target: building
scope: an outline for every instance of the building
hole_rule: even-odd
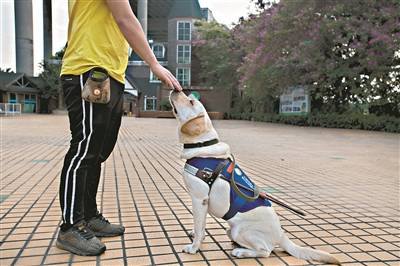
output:
[[[214,18],[211,11],[207,8],[200,8],[198,0],[148,0],[148,8],[147,21],[143,21],[143,16],[138,15],[143,27],[146,29],[150,45],[153,51],[160,63],[171,71],[177,78],[180,83],[187,92],[195,91],[201,95],[201,100],[205,105],[209,111],[228,112],[230,105],[230,100],[226,100],[226,92],[204,87],[196,76],[196,63],[192,55],[192,40],[196,20],[202,20],[213,21]],[[135,53],[132,53],[129,59],[129,63],[126,73],[127,77],[139,91],[138,96],[139,109],[142,111],[150,111],[163,110],[168,102],[169,89],[164,87],[161,83],[151,72],[147,64],[140,59]],[[135,1],[131,1],[132,8],[136,14],[140,14],[142,7]]]
[[[139,15],[141,8],[139,5],[141,1],[130,1],[134,12],[138,15],[143,27],[147,29],[147,35],[151,47],[155,55],[160,63],[174,73],[181,84],[184,88],[189,89],[191,85],[191,44],[193,27],[194,21],[202,19],[201,9],[198,0],[165,0],[161,1],[153,0],[148,0],[148,8],[147,21],[143,21],[143,17]],[[139,91],[139,106],[142,111],[152,111],[159,110],[163,104],[162,93],[162,84],[151,72],[149,67],[133,52],[129,59],[128,67],[126,72],[127,78],[134,82]]]
[[[198,0],[130,0],[131,7],[138,18],[149,40],[150,45],[159,62],[171,71],[188,92],[195,91],[200,95],[203,102],[210,111],[216,111],[225,112],[229,110],[230,100],[226,100],[226,92],[203,87],[193,70],[200,66],[192,55],[192,40],[196,20],[214,21],[214,17],[209,9],[200,7]],[[126,113],[138,114],[139,112],[159,110],[168,105],[168,88],[164,88],[161,83],[151,72],[147,64],[140,59],[135,53],[131,53],[126,73],[125,99],[127,103],[124,107]],[[18,73],[22,73],[33,76],[33,35],[32,0],[14,0],[15,14],[16,69]],[[45,59],[50,58],[52,47],[52,33],[54,26],[52,22],[52,5],[55,5],[54,0],[43,0],[43,6],[35,8],[43,8],[43,52]]]
[[[204,19],[208,22],[211,22],[216,21],[216,20],[213,15],[212,11],[208,8],[201,8],[201,11],[203,19]]]
[[[42,81],[40,78],[36,78],[30,77],[23,73],[14,73],[0,72],[0,104],[0,114],[7,112],[39,113],[40,107],[39,87],[37,83]]]

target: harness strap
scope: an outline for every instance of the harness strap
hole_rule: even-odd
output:
[[[230,184],[238,196],[248,202],[251,202],[256,200],[259,198],[261,190],[255,183],[254,188],[250,191],[253,192],[253,196],[249,196],[241,191],[235,181],[234,176],[235,163],[235,159],[232,154],[232,160],[227,159],[217,165],[217,166],[214,170],[205,168],[206,169],[198,169],[191,165],[186,163],[184,169],[187,172],[199,178],[209,185],[210,189],[217,178],[219,177],[226,181],[230,182]],[[221,174],[222,170],[229,164],[230,164],[227,170],[227,173],[230,174],[230,179],[222,175]]]
[[[185,165],[184,170],[189,173],[199,178],[209,185],[211,191],[212,185],[218,177],[230,183],[237,197],[230,203],[230,207],[228,211],[222,218],[228,220],[235,216],[239,209],[248,202],[252,202],[258,199],[260,194],[260,190],[254,183],[254,188],[252,189],[236,183],[234,176],[235,163],[235,159],[232,155],[232,159],[227,159],[221,162],[216,166],[214,170],[206,168],[202,169],[199,169],[187,163]],[[239,187],[246,190],[253,192],[253,196],[250,196],[240,190]],[[220,173],[228,166],[226,170],[228,176],[226,177]]]
[[[222,218],[223,219],[227,221],[228,220],[235,216],[238,212],[238,209],[242,206],[247,203],[246,199],[243,198],[239,196],[237,196],[233,202],[231,202],[230,206],[227,212]],[[237,207],[238,206],[240,207]]]
[[[220,163],[219,163],[215,170],[213,171],[211,177],[209,178],[211,181],[211,185],[209,182],[210,190],[212,185],[218,177],[223,169],[230,163],[230,160],[226,160]]]
[[[223,162],[219,163],[215,169],[214,170],[205,168],[206,169],[198,169],[195,167],[188,164],[185,164],[184,170],[189,173],[199,178],[205,182],[211,188],[216,179],[219,177],[221,172],[230,162],[229,160],[224,160]]]

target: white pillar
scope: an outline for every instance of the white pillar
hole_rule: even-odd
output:
[[[138,0],[138,4],[137,9],[138,19],[140,22],[144,31],[146,36],[147,36],[147,29],[148,11],[148,0]]]
[[[16,71],[19,73],[24,73],[30,76],[34,75],[33,74],[33,27],[32,4],[32,0],[15,0],[15,27],[16,49]]]

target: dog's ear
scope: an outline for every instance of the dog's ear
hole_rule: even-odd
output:
[[[204,117],[198,117],[188,121],[188,122],[182,125],[181,130],[182,133],[189,136],[197,136],[203,133],[207,130]]]

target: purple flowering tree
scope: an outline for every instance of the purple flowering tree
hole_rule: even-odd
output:
[[[278,3],[257,0],[256,3],[262,11],[241,22],[229,32],[225,32],[223,38],[215,38],[211,35],[207,35],[208,29],[199,33],[197,40],[204,49],[197,50],[197,56],[201,61],[203,77],[215,85],[224,86],[235,90],[239,87],[242,95],[240,104],[250,105],[253,112],[272,112],[274,104],[284,89],[290,86],[303,85],[308,86],[312,100],[312,110],[318,112],[332,112],[341,113],[360,110],[368,110],[372,113],[399,116],[400,102],[400,2],[396,0],[339,0],[331,1],[309,0],[282,0]],[[226,78],[230,79],[229,83],[224,84],[212,82]],[[225,56],[215,57],[218,53]],[[209,79],[210,72],[213,78]]]
[[[238,81],[236,71],[239,67],[241,61],[240,44],[234,41],[232,33],[226,26],[213,22],[214,23],[197,22],[193,36],[192,59],[192,71],[198,72],[193,76],[192,84],[197,85],[204,85],[221,89],[225,89],[227,93],[231,93],[235,96],[238,91],[233,89],[238,87]]]

